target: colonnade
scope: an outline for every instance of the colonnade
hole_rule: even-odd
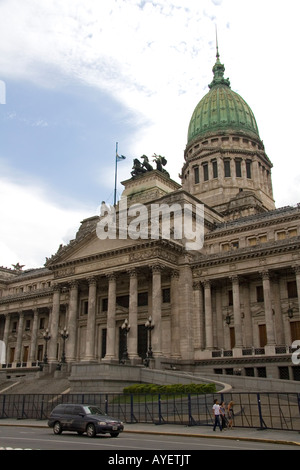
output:
[[[225,325],[223,312],[227,310],[229,322],[234,329],[235,343],[234,347],[238,349],[251,347],[259,342],[253,330],[252,314],[250,304],[250,290],[249,279],[246,274],[240,276],[236,275],[224,278],[205,279],[194,283],[194,299],[195,317],[198,321],[198,325],[195,325],[197,333],[195,347],[201,350],[230,349],[230,343],[229,332]],[[266,331],[267,347],[272,347],[285,344],[289,341],[288,334],[285,330],[282,308],[282,303],[279,292],[279,278],[273,275],[272,271],[266,270],[256,273],[260,276],[263,289],[263,303],[264,319]],[[225,286],[232,291],[232,305],[229,306],[228,299],[222,304],[221,285]],[[300,312],[300,267],[294,267],[298,298],[298,312]]]
[[[177,270],[170,270],[170,290],[171,294],[170,305],[169,325],[171,340],[170,357],[178,359],[192,357],[195,350],[208,352],[217,349],[231,349],[229,330],[224,322],[224,312],[227,307],[222,299],[221,287],[229,282],[232,293],[229,322],[234,329],[235,345],[236,350],[257,345],[257,333],[253,331],[253,325],[250,301],[250,289],[247,277],[234,275],[226,278],[200,278],[193,283],[191,267],[187,266]],[[103,276],[86,278],[68,282],[69,292],[65,324],[69,332],[65,353],[67,362],[95,360],[97,356],[96,331],[98,287]],[[263,292],[263,306],[267,343],[268,347],[285,344],[287,340],[282,311],[282,303],[279,292],[279,279],[270,271],[264,270],[260,273]],[[152,348],[155,359],[163,356],[164,331],[162,321],[162,265],[150,266],[151,280],[151,303],[147,314],[151,314],[154,327],[152,334]],[[108,292],[106,328],[106,352],[104,362],[118,360],[117,354],[118,348],[116,331],[118,319],[116,312],[119,276],[124,274],[115,272],[106,275],[108,282]],[[129,360],[138,360],[138,271],[134,268],[127,271],[129,282],[129,297],[128,320],[131,327],[127,345]],[[48,362],[57,362],[57,345],[60,339],[59,332],[59,323],[61,311],[61,297],[63,284],[54,285],[52,304],[49,308],[49,331]],[[86,325],[86,337],[84,351],[79,358],[78,345],[78,329],[80,290],[80,282],[88,283],[88,307]],[[28,361],[32,363],[37,360],[37,347],[39,339],[39,308],[32,308],[33,320],[30,330]],[[22,355],[24,324],[24,312],[20,310],[16,335],[14,363],[22,362]],[[7,313],[5,319],[3,340],[8,346],[11,329],[11,314]],[[300,294],[300,267],[295,267],[295,273],[298,297],[298,313]]]

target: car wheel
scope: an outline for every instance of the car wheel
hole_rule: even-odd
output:
[[[96,433],[96,430],[94,424],[90,423],[87,426],[86,430],[87,436],[93,438],[91,437],[95,437]]]
[[[118,437],[119,433],[120,432],[113,432],[109,434],[112,436],[110,437]]]
[[[61,423],[57,421],[57,422],[54,423],[53,430],[54,434],[58,435],[62,433],[62,428]]]

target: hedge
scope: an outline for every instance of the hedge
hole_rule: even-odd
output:
[[[135,384],[124,388],[123,391],[124,394],[148,394],[152,395],[163,394],[207,394],[216,392],[216,388],[215,384],[211,383],[205,384],[196,384],[193,383],[189,384],[174,384],[168,385],[146,384]]]

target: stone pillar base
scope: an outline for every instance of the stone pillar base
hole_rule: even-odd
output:
[[[233,353],[233,357],[242,357],[242,347],[235,347],[232,349]]]
[[[266,345],[264,349],[265,349],[265,355],[268,356],[274,356],[275,354],[275,345]]]

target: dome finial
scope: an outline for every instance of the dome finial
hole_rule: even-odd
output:
[[[217,62],[219,62],[220,54],[219,56],[218,42],[217,27],[217,25],[215,25],[216,33],[216,54]]]
[[[218,45],[217,26],[216,27],[216,62],[212,70],[213,70],[214,76],[213,81],[208,85],[210,89],[211,88],[218,85],[224,85],[230,87],[230,81],[227,77],[227,79],[224,78],[224,74],[225,68],[223,64],[221,64],[220,59],[219,49]]]

